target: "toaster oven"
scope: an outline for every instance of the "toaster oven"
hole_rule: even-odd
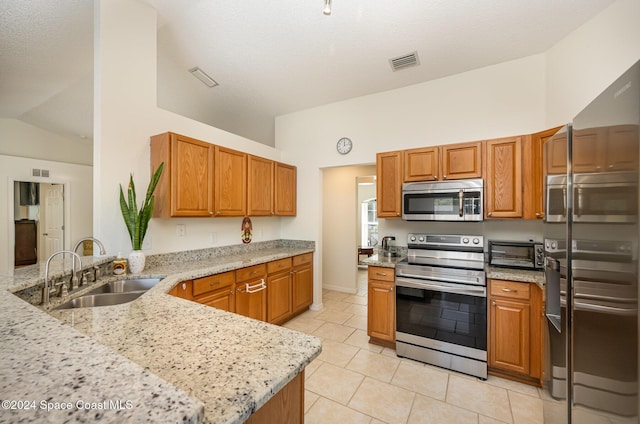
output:
[[[544,266],[544,249],[542,243],[534,242],[495,241],[489,241],[489,264],[493,266],[535,270],[542,270]]]

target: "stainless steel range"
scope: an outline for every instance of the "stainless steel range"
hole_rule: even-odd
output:
[[[484,268],[484,240],[482,236],[472,235],[450,235],[408,234],[408,259],[396,264],[396,354],[401,356],[486,379],[487,375],[487,317],[486,284]]]

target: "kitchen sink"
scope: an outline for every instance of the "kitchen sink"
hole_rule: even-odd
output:
[[[132,279],[112,281],[97,288],[89,292],[89,294],[122,293],[144,291],[148,290],[153,287],[162,280],[159,278],[149,278],[145,279]]]
[[[146,292],[144,291],[135,291],[137,292],[115,293],[105,293],[80,296],[67,302],[56,308],[57,309],[63,309],[82,308],[102,306],[111,306],[126,303],[134,300]]]

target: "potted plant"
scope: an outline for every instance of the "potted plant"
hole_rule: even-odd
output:
[[[133,251],[129,254],[129,266],[131,273],[139,273],[143,271],[145,264],[145,256],[142,247],[143,242],[153,211],[155,198],[153,193],[157,185],[163,170],[164,162],[162,162],[152,175],[151,180],[148,186],[145,199],[139,212],[137,208],[136,192],[132,174],[130,174],[130,179],[127,191],[128,195],[126,199],[121,185],[120,186],[120,204],[122,215],[131,239]]]

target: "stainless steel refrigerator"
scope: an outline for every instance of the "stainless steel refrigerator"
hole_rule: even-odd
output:
[[[545,352],[545,382],[543,397],[545,423],[638,423],[638,213],[639,209],[638,182],[640,107],[640,61],[605,90],[567,125],[546,142],[544,148],[545,194],[545,310],[547,317]]]

